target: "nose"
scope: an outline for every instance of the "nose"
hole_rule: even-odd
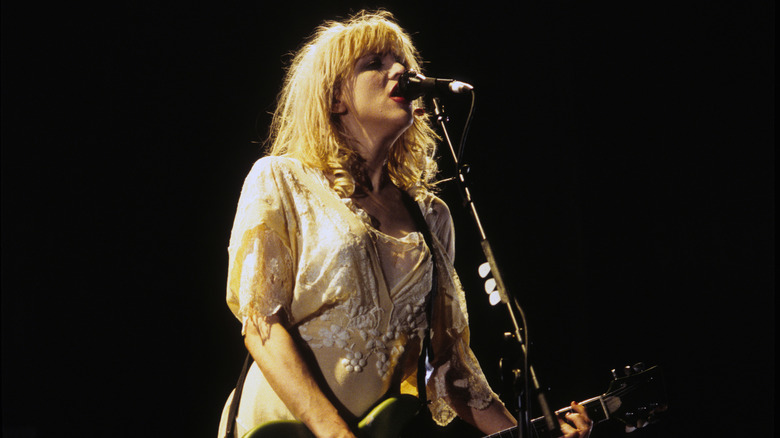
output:
[[[389,74],[390,72],[390,79],[397,80],[400,76],[402,74],[406,71],[406,67],[398,61],[394,62],[390,69]]]

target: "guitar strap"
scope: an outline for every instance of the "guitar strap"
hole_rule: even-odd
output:
[[[402,191],[402,198],[407,208],[415,222],[417,229],[421,232],[428,247],[431,258],[432,266],[432,274],[431,289],[426,308],[426,314],[428,327],[425,331],[421,352],[418,360],[417,373],[417,377],[418,395],[424,410],[427,410],[429,402],[427,398],[426,383],[427,370],[433,361],[434,355],[430,334],[432,323],[432,313],[434,300],[438,289],[438,274],[436,260],[431,232],[419,206],[406,191]]]
[[[236,384],[233,396],[228,413],[226,432],[225,433],[224,438],[240,438],[236,435],[235,422],[245,380],[249,367],[253,360],[250,353],[247,353],[243,366],[243,368]]]
[[[428,404],[426,385],[426,377],[429,364],[433,361],[434,353],[431,343],[430,333],[432,322],[432,311],[434,299],[438,288],[438,274],[436,260],[431,232],[419,206],[406,191],[402,191],[402,199],[413,219],[418,230],[422,234],[431,255],[432,268],[432,276],[431,289],[426,309],[428,327],[425,331],[421,352],[418,360],[417,375],[418,395],[424,410]],[[235,421],[237,414],[245,379],[252,360],[251,354],[247,353],[241,373],[238,379],[228,413],[226,433],[224,438],[236,438]]]

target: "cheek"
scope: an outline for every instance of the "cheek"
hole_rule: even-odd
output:
[[[360,84],[356,87],[355,92],[352,97],[354,108],[362,112],[370,111],[369,112],[383,111],[382,105],[386,96],[384,90],[381,85],[372,82]]]

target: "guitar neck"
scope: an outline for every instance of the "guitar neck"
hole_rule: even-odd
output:
[[[608,419],[609,415],[606,409],[604,398],[600,396],[580,402],[580,405],[584,406],[589,417],[595,424]],[[544,417],[539,417],[531,420],[531,429],[532,435],[536,438],[546,438],[550,437],[550,429]],[[484,437],[485,438],[520,438],[516,428],[512,428]],[[555,412],[558,416],[563,415],[572,410],[572,407],[566,407]]]

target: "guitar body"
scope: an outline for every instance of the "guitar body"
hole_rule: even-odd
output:
[[[420,403],[418,398],[410,395],[399,395],[385,400],[371,410],[358,424],[358,435],[362,438],[398,438],[406,425],[419,411]],[[242,438],[314,438],[314,436],[303,423],[296,421],[275,421],[260,425],[245,434]]]

